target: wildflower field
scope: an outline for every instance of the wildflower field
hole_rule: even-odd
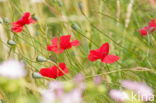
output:
[[[0,0],[0,103],[155,103],[156,85],[156,5],[156,0]]]

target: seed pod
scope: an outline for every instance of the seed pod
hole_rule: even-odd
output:
[[[38,17],[34,14],[33,13],[32,18],[33,20],[38,21],[39,17]]]
[[[63,6],[63,2],[60,0],[58,0],[58,4],[61,8]]]
[[[80,27],[76,24],[75,23],[70,26],[76,31],[79,31],[80,29]]]
[[[42,78],[43,76],[37,72],[34,72],[32,75],[33,78]]]
[[[3,22],[7,24],[11,23],[10,22],[9,18],[5,17],[4,19],[3,17]]]
[[[1,17],[0,19],[0,24],[2,24],[3,23],[3,19]]]
[[[8,42],[8,45],[15,46],[16,44],[16,42],[12,40],[8,40],[7,44]]]
[[[3,100],[0,100],[0,103],[4,103]]]
[[[46,62],[47,60],[45,57],[41,56],[37,56],[36,61],[41,62]]]
[[[81,11],[83,11],[84,6],[82,2],[78,2],[78,6]]]

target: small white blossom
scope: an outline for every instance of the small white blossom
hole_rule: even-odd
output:
[[[119,90],[111,90],[109,93],[110,97],[116,101],[121,102],[123,102],[129,100],[129,97],[127,93],[123,91]]]
[[[0,64],[0,76],[14,79],[20,78],[26,76],[26,70],[24,68],[24,64],[23,63],[16,60],[6,60],[8,61],[4,61],[4,62]]]
[[[49,88],[47,90],[41,91],[42,99],[41,103],[83,103],[83,99],[82,95],[84,90],[83,88],[84,87],[82,84],[83,87],[80,86],[81,87],[77,86],[79,87],[73,89],[73,90],[66,92],[68,91],[64,91],[64,90],[66,83],[62,81],[53,81],[49,83]]]
[[[93,78],[95,84],[98,85],[102,83],[102,78],[99,76],[97,76]]]
[[[80,73],[78,74],[74,77],[74,82],[78,83],[82,83],[80,82],[84,81],[85,78],[83,74]]]
[[[49,83],[49,89],[53,91],[53,90],[62,89],[64,88],[64,82],[60,81],[53,81]]]
[[[56,99],[56,97],[53,91],[47,90],[43,90],[41,91],[42,99],[41,103],[54,103]]]
[[[125,88],[133,91],[137,93],[143,100],[144,101],[150,101],[151,97],[152,99],[154,95],[153,92],[152,88],[150,87],[146,84],[142,82],[138,82],[127,80],[123,80],[122,82],[121,80],[121,85]]]
[[[63,96],[61,100],[61,103],[82,103],[82,90],[78,88],[75,89],[68,93]]]

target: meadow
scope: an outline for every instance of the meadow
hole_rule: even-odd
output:
[[[151,2],[155,0],[0,0],[0,103],[117,103],[155,103],[156,77],[156,36],[154,31],[156,30],[156,3]],[[147,99],[139,99],[140,96]],[[133,97],[133,93],[137,95]]]

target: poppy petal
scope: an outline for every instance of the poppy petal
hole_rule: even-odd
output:
[[[51,68],[41,68],[39,72],[42,76],[48,77],[51,78],[55,78],[53,79],[57,78],[57,68],[58,67],[54,66]]]
[[[23,23],[24,24],[30,24],[34,22],[35,21],[31,18],[31,14],[29,12],[25,12],[27,13],[24,13],[23,17],[20,19]]]
[[[64,35],[60,37],[60,41],[61,43],[65,43],[70,41],[71,35]]]
[[[119,60],[119,57],[114,55],[108,55],[106,56],[105,57],[105,58],[101,60],[103,63],[106,63],[110,64],[115,62]]]
[[[12,23],[12,28],[10,29],[14,32],[18,32],[17,33],[22,31],[23,30],[23,26],[27,24],[35,23],[35,20],[33,20],[30,13],[28,12],[24,13],[24,15],[17,21]]]
[[[74,46],[79,46],[80,44],[81,43],[77,40],[75,40],[71,42],[71,45]]]
[[[23,26],[14,26],[10,29],[14,32],[17,32],[18,33],[22,31],[23,30]]]
[[[64,63],[59,63],[58,67],[59,65],[59,69],[57,66],[53,66],[49,68],[41,68],[39,72],[41,75],[47,77],[52,78],[56,79],[55,78],[63,76],[69,72],[67,66],[66,68],[66,64]]]
[[[57,54],[59,54],[63,52],[65,50],[60,48],[59,47],[59,39],[56,37],[51,40],[52,44],[53,45],[48,45],[47,48],[48,51],[52,51],[56,53]]]
[[[146,36],[148,34],[147,29],[143,28],[139,30],[139,31],[142,36]]]
[[[91,50],[88,56],[88,59],[91,61],[96,61],[96,60],[101,58],[101,54],[97,51],[95,50]]]
[[[50,51],[56,51],[58,49],[57,46],[49,45],[47,45],[47,50]]]
[[[156,19],[152,19],[149,23],[149,27],[152,27],[156,28]]]
[[[66,68],[66,64],[64,63],[59,63],[59,67],[60,67],[59,71],[58,76],[62,76],[68,73],[69,72],[67,66]],[[61,69],[61,70],[60,71],[60,69]]]
[[[59,41],[60,40],[56,37],[51,40],[53,46],[54,45],[58,45]]]
[[[78,46],[79,45],[79,41],[77,40],[72,41],[74,42],[70,42],[71,35],[64,35],[59,38],[54,38],[51,40],[52,44],[53,45],[48,45],[47,48],[48,51],[52,51],[58,54],[63,52],[64,50],[69,49],[73,46]]]
[[[56,53],[57,54],[59,54],[63,52],[65,50],[57,47],[59,46],[48,45],[47,48],[48,51],[52,51]]]
[[[64,35],[60,37],[60,48],[67,49],[71,48],[71,44],[70,41],[71,35]]]
[[[99,50],[101,50],[98,52],[101,52],[104,56],[107,55],[108,55],[109,51],[109,44],[107,42],[105,43],[101,46]]]

